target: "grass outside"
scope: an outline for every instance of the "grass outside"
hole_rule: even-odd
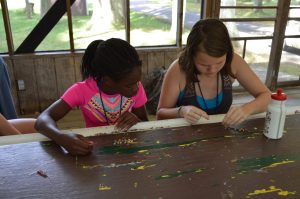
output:
[[[32,19],[27,19],[24,9],[18,9],[10,9],[9,13],[11,21],[10,21],[12,29],[15,49],[16,49],[39,21],[41,17],[36,9]],[[55,50],[67,50],[70,48],[69,43],[69,37],[67,21],[67,17],[64,16],[40,45],[36,51]],[[165,34],[169,34],[171,24],[160,20],[153,16],[132,12],[130,13],[131,26],[131,31],[147,32],[155,30],[158,33]],[[90,16],[77,16],[73,18],[73,23],[75,44],[76,48],[82,49],[86,47],[86,42],[81,43],[82,35],[90,35],[89,29],[86,25],[90,21]],[[262,17],[275,16],[276,10],[267,9],[256,12],[254,10],[250,9],[245,10],[237,9],[235,14],[237,18],[250,17]],[[187,12],[200,12],[200,0],[187,0]],[[237,0],[237,6],[253,6],[253,0]],[[123,24],[114,24],[115,30],[111,30],[115,32],[121,31],[119,33],[125,35]],[[277,0],[265,0],[263,6],[277,5]],[[150,0],[154,3],[163,3],[171,6],[172,4],[171,0],[163,0],[163,2],[158,0]],[[7,48],[5,44],[0,46],[0,52],[7,52]],[[4,27],[5,26],[0,24],[0,32],[5,34]],[[92,4],[89,2],[88,7],[89,11],[92,11]],[[97,32],[93,35],[97,34],[100,36],[102,34],[106,35],[110,32],[106,33]],[[189,32],[189,30],[185,30],[182,32]],[[296,2],[300,0],[292,0]],[[171,41],[169,42],[173,43],[176,41]],[[77,43],[76,39],[80,40]],[[4,23],[1,20],[0,23]]]
[[[132,35],[142,35],[139,37],[143,40],[151,34],[158,44],[161,43],[166,42],[165,40],[169,39],[167,42],[171,43],[175,43],[175,39],[169,38],[171,24],[167,22],[159,20],[158,18],[134,12],[131,12],[130,17]],[[85,39],[94,35],[98,37],[107,36],[116,32],[125,35],[124,26],[123,24],[114,24],[114,29],[109,32],[92,32],[88,26],[91,16],[77,16],[72,18],[73,20],[73,26],[75,47],[78,49],[83,49],[86,47],[87,43]],[[10,9],[10,21],[12,29],[15,48],[16,49],[30,32],[39,21],[40,17],[39,13],[35,12],[32,17],[32,19],[27,19],[24,9]],[[36,51],[59,50],[69,50],[69,37],[67,21],[67,17],[63,16],[59,22],[40,45]],[[274,16],[274,10],[266,9],[261,12],[255,12],[251,9],[246,11],[236,10],[236,16],[243,17],[265,17]],[[291,74],[299,74],[299,64],[291,62],[281,62],[281,71]],[[187,12],[199,12],[200,4],[195,0],[187,0]],[[254,63],[266,67],[269,63],[263,62],[255,55],[252,56],[248,54],[248,58],[251,60],[250,63]],[[237,4],[240,6],[253,6],[253,0],[237,0]],[[264,6],[276,5],[278,0],[269,0],[264,2]],[[6,43],[3,41],[4,45],[0,45],[0,52],[6,52],[7,50]],[[4,27],[2,19],[0,22],[0,33],[4,33]],[[186,38],[189,30],[185,28],[183,37]],[[133,37],[134,43],[141,43],[145,41],[136,41],[137,37]],[[294,0],[294,3],[299,1]],[[147,42],[142,44],[147,45]]]
[[[14,9],[9,12],[11,25],[13,34],[13,39],[15,50],[21,43],[25,38],[32,30],[40,20],[40,14],[33,14],[32,19],[28,19],[25,14],[23,9]],[[37,49],[37,51],[54,50],[65,50],[69,49],[69,37],[67,17],[63,16],[59,22],[47,36]],[[137,30],[142,33],[143,32],[147,32],[155,30],[159,33],[163,33],[168,34],[171,26],[170,24],[160,20],[153,16],[149,16],[144,14],[140,14],[135,12],[131,12],[130,19],[132,24],[131,29],[133,31]],[[87,25],[91,17],[92,16],[77,16],[72,18],[73,22],[74,41],[76,44],[76,39],[81,39],[82,35],[91,36],[90,29]],[[101,34],[110,34],[111,32],[115,32],[122,31],[125,36],[124,25],[122,24],[114,24],[115,30],[110,30],[110,32],[97,32],[92,34],[98,34],[101,38]],[[0,33],[5,33],[3,22],[4,21],[0,21]],[[5,45],[0,45],[0,52],[4,52],[8,50]],[[79,43],[76,48],[84,49],[87,44],[83,44]]]

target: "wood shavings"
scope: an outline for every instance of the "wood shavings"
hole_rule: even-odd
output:
[[[125,145],[134,144],[137,139],[136,138],[132,139],[131,139],[121,138],[123,139],[114,140],[113,146],[114,145]]]
[[[228,127],[227,130],[231,130],[238,133],[245,133],[249,132],[247,129],[243,128],[238,128]]]

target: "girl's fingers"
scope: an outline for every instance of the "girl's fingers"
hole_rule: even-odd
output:
[[[246,118],[246,117],[241,109],[234,109],[228,113],[224,118],[223,122],[222,122],[226,128],[227,127],[233,125],[239,124],[239,123],[243,122]]]
[[[194,119],[197,120],[201,118],[201,115],[196,114],[198,113],[190,112],[192,113],[188,114],[189,117]]]
[[[194,114],[200,115],[198,116],[203,117],[208,120],[209,118],[209,117],[206,112],[203,111],[197,108],[195,108],[194,112],[196,113]]]
[[[116,126],[117,128],[123,130],[121,131],[127,130],[132,126],[138,122],[140,121],[136,116],[131,113],[129,113],[125,116],[124,114],[124,118],[120,121],[117,122]]]
[[[84,148],[78,147],[74,150],[76,150],[76,154],[83,155],[87,154],[91,151],[89,150]]]
[[[245,119],[243,117],[241,118],[240,119],[236,121],[236,124],[242,123]]]
[[[235,107],[230,107],[230,109],[229,110],[225,116],[223,121],[227,121],[230,117],[231,119],[231,116],[233,113],[235,109]]]
[[[189,116],[185,119],[187,119],[187,121],[193,124],[197,123],[198,120],[200,120],[196,118],[191,116]]]
[[[119,129],[122,131],[127,131],[128,130],[130,125],[131,125],[132,121],[132,118],[127,118],[127,119],[125,122],[124,120],[122,124],[120,124]]]
[[[124,122],[125,118],[126,120],[125,115],[127,113],[125,113],[120,117],[119,117],[116,123],[116,128],[120,128],[120,126],[122,126]]]
[[[90,141],[81,135],[77,135],[78,139],[77,142],[77,146],[81,149],[88,150],[86,151],[91,151],[93,147],[93,143],[94,142]]]
[[[93,145],[93,142],[83,136],[79,134],[77,136],[79,139],[80,140],[87,144],[92,145]]]
[[[138,120],[136,118],[132,118],[129,122],[128,120],[127,126],[126,124],[125,128],[122,129],[125,131],[126,131],[130,128],[137,123],[138,123]]]
[[[128,121],[130,120],[130,116],[126,115],[128,116],[123,115],[125,116],[122,116],[122,119],[118,120],[116,124],[116,128],[118,129],[122,129],[126,126]]]

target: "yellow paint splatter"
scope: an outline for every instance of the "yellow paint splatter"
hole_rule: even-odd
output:
[[[99,190],[102,191],[112,190],[111,189],[111,187],[109,186],[103,185],[105,184],[100,184],[99,186]]]
[[[282,188],[277,188],[274,186],[269,186],[269,189],[264,189],[256,190],[253,192],[248,194],[248,199],[250,195],[251,196],[262,194],[265,194],[273,192],[278,192],[277,194],[281,196],[293,195],[296,194],[296,191],[291,192],[284,190],[280,189]]]
[[[178,145],[181,147],[188,147],[192,145],[196,144],[196,142],[193,142],[188,144],[184,144]]]
[[[134,182],[134,188],[137,188],[138,184],[138,182]]]
[[[131,168],[131,170],[145,170],[143,169],[148,168],[156,166],[156,164],[151,164],[153,165],[142,165],[135,168]]]
[[[286,134],[287,132],[287,130],[283,130],[283,134]]]
[[[198,169],[194,172],[199,173],[203,171],[203,169]]]
[[[172,176],[169,175],[162,175],[161,178],[168,178]]]
[[[271,168],[282,165],[296,162],[292,160],[289,161],[288,159],[287,161],[285,161],[274,163],[266,167],[264,167],[261,169]]]
[[[236,177],[235,176],[231,176],[231,179],[235,179]]]
[[[149,150],[140,150],[137,152],[142,153],[144,153],[148,151]]]
[[[200,141],[204,142],[209,141],[206,139]]]
[[[86,165],[82,165],[82,168],[85,169],[87,169],[91,167],[87,165]]]
[[[158,140],[157,139],[156,144],[159,144],[161,142]]]
[[[230,138],[235,136],[233,136],[225,135],[224,137],[226,138]]]
[[[101,175],[104,177],[107,175],[105,174]]]
[[[99,167],[101,167],[101,165],[81,165],[81,168],[84,169],[93,169]]]
[[[98,167],[102,167],[104,165],[99,165],[101,164],[97,165],[81,165],[81,168],[84,169],[93,169]]]
[[[164,156],[167,157],[172,157],[170,154],[164,153]]]

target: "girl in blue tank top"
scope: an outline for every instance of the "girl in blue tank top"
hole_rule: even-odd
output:
[[[254,114],[265,111],[267,106],[271,100],[269,89],[265,86],[251,69],[244,59],[234,52],[227,28],[220,20],[214,19],[205,19],[197,22],[193,27],[188,37],[186,46],[181,53],[178,59],[173,62],[166,73],[164,79],[157,111],[157,119],[168,119],[182,117],[191,123],[196,123],[202,117],[209,119],[209,115],[218,114],[226,114],[224,118],[223,123],[226,127],[234,125],[243,121],[252,114]],[[240,106],[232,106],[232,84],[235,79],[255,98],[253,100]]]

